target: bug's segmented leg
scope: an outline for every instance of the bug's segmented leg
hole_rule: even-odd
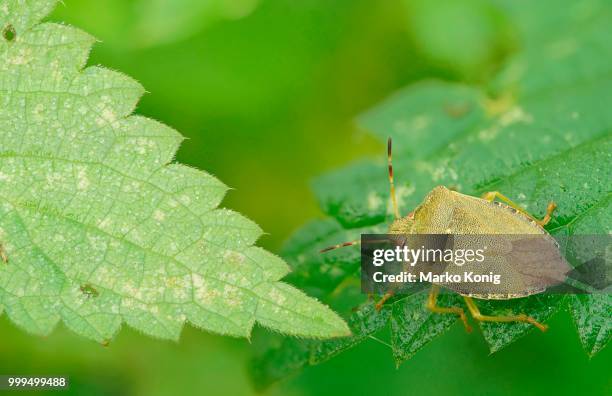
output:
[[[395,293],[392,291],[388,291],[390,292],[385,293],[381,299],[375,304],[375,307],[376,311],[380,311],[385,303],[392,297],[393,297]]]
[[[467,317],[463,309],[459,307],[441,307],[436,304],[437,299],[439,292],[439,286],[433,284],[426,303],[426,308],[435,313],[444,314],[454,314],[459,316],[465,328],[468,333],[472,331],[472,329],[467,320]]]
[[[504,195],[497,191],[490,191],[492,192],[487,192],[482,195],[482,198],[488,201],[494,201],[496,198],[502,201],[511,207],[533,219],[535,222],[541,226],[545,226],[550,221],[552,213],[556,209],[556,205],[553,201],[549,202],[547,207],[545,216],[541,219],[537,219],[527,212],[517,204]]]
[[[552,214],[556,208],[558,206],[554,203],[556,202],[550,201],[547,207],[545,216],[540,220],[535,219],[537,223],[541,226],[545,226],[551,219]]]
[[[465,301],[470,312],[473,318],[478,321],[499,322],[521,322],[528,323],[533,325],[542,331],[546,331],[549,327],[539,322],[533,318],[524,314],[510,315],[497,315],[493,316],[481,314],[478,308],[471,297],[464,296]]]

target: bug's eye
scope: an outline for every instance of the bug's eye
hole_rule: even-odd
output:
[[[414,211],[411,212],[406,216],[410,219],[414,219]]]

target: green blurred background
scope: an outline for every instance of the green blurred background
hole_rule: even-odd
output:
[[[103,41],[94,47],[90,62],[125,72],[140,81],[148,91],[136,111],[169,124],[188,137],[176,159],[215,174],[233,189],[223,203],[257,221],[267,233],[259,244],[276,252],[290,233],[308,219],[322,216],[309,188],[311,178],[361,156],[379,156],[384,148],[353,124],[355,117],[399,88],[419,79],[434,78],[483,84],[507,56],[518,47],[512,25],[495,6],[486,1],[298,0],[65,0],[49,19],[76,25]],[[551,322],[548,334],[533,333],[492,357],[478,333],[468,335],[457,325],[396,370],[387,347],[372,340],[320,366],[310,368],[266,391],[272,395],[380,394],[612,394],[611,351],[606,349],[590,361],[581,348],[568,314],[560,313]],[[126,327],[108,348],[76,337],[61,327],[45,339],[24,334],[2,317],[0,323],[0,373],[70,375],[72,395],[165,395],[169,394],[242,395],[254,394],[247,375],[247,364],[254,347],[247,341],[215,336],[187,327],[179,344],[149,339]]]

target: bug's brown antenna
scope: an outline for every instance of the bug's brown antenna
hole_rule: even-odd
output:
[[[397,202],[395,189],[393,176],[392,157],[392,140],[390,136],[388,139],[388,170],[390,186],[390,192],[394,213],[395,218],[398,219],[400,218]]]
[[[332,250],[344,247],[356,245],[361,243],[361,240],[356,240],[354,241],[346,242],[327,247],[319,251],[322,253]]]

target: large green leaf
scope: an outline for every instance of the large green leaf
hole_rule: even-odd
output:
[[[29,332],[47,335],[60,320],[78,334],[102,342],[112,338],[123,322],[153,337],[177,339],[185,322],[221,334],[248,337],[255,322],[280,332],[309,337],[328,337],[348,335],[347,325],[329,309],[288,284],[277,281],[290,270],[282,259],[253,245],[262,232],[257,225],[237,213],[217,207],[228,188],[211,175],[171,161],[183,137],[175,131],[150,119],[130,115],[144,91],[137,82],[119,73],[98,67],[83,68],[94,39],[78,29],[53,23],[38,23],[55,6],[55,1],[0,1],[0,117],[0,241],[9,261],[0,265],[0,305],[11,320]]]
[[[554,2],[543,2],[544,15],[526,11],[525,2],[501,1],[502,7],[517,27],[523,49],[510,57],[493,81],[483,89],[442,82],[425,82],[406,88],[361,117],[361,124],[381,138],[393,137],[395,177],[400,209],[403,216],[420,203],[427,192],[437,185],[448,185],[466,194],[479,195],[487,191],[501,191],[536,216],[542,216],[549,200],[554,200],[559,206],[548,228],[554,235],[609,234],[612,170],[609,165],[612,148],[612,114],[607,107],[612,98],[612,47],[606,44],[612,30],[608,21],[611,10],[609,3],[585,0],[569,7],[553,6]],[[388,185],[384,157],[377,161],[360,162],[319,178],[315,184],[315,191],[324,211],[349,230],[366,226],[382,227],[390,218]],[[507,301],[475,301],[484,314],[526,313],[544,322],[565,306],[570,307],[585,349],[592,354],[601,349],[610,339],[610,295],[572,296],[542,295]],[[417,294],[392,303],[391,334],[393,353],[397,362],[409,358],[418,349],[454,322],[456,318],[435,318],[425,311],[422,295]],[[492,352],[502,349],[535,328],[519,323],[481,323],[481,330]],[[533,20],[540,17],[547,21],[540,26]]]

